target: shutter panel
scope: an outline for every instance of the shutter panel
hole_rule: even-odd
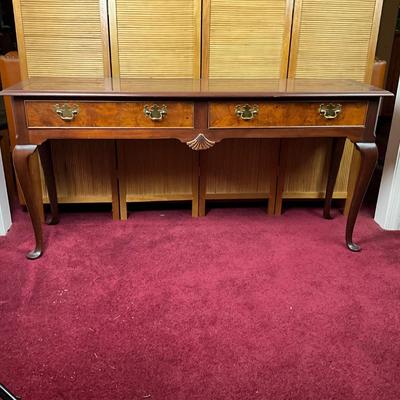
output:
[[[67,1],[55,0],[14,0],[14,6],[20,59],[23,78],[32,77],[87,77],[92,78],[110,76],[109,50],[107,22],[107,11],[105,5],[105,0],[71,0]]]
[[[153,0],[149,1],[131,0],[110,0],[109,5],[112,51],[113,76],[124,78],[198,78],[200,66],[200,0]]]
[[[205,48],[203,59],[204,64],[203,75],[213,78],[286,78],[292,14],[292,0],[254,0],[250,2],[246,0],[206,0],[203,13],[205,20],[203,24],[204,33],[203,44]]]

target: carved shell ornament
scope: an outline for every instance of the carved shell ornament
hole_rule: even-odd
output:
[[[208,139],[204,134],[200,133],[196,138],[186,143],[193,150],[198,151],[202,150],[206,150],[214,146],[215,142]]]

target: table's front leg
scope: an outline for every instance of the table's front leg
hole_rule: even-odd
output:
[[[357,252],[361,250],[360,246],[353,242],[353,234],[355,223],[365,195],[374,170],[376,166],[378,158],[378,150],[375,143],[356,143],[356,149],[361,153],[361,162],[360,169],[357,180],[348,216],[346,228],[346,243],[348,248],[352,251]]]
[[[43,248],[43,238],[40,214],[39,210],[35,204],[35,191],[37,188],[32,183],[29,161],[30,157],[37,151],[37,145],[18,145],[14,147],[13,156],[13,161],[15,170],[26,204],[32,223],[35,236],[35,249],[26,254],[28,259],[36,259],[41,256]]]
[[[325,200],[324,210],[323,214],[324,218],[328,219],[332,218],[330,213],[333,194],[336,181],[339,169],[345,143],[346,138],[342,138],[334,138],[332,144],[331,156],[330,163]]]
[[[46,223],[50,225],[54,225],[59,222],[59,218],[57,197],[57,193],[54,172],[52,158],[50,141],[48,140],[39,146],[39,152],[44,175],[45,180],[49,197],[51,213],[51,216],[46,219]]]

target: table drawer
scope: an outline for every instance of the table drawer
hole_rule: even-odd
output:
[[[112,128],[189,128],[193,127],[194,115],[194,107],[193,103],[187,102],[155,102],[151,101],[145,102],[101,102],[95,101],[91,102],[73,101],[32,101],[25,101],[25,109],[28,128],[69,128],[73,127]]]
[[[340,102],[336,101],[312,102],[280,102],[256,101],[230,102],[213,102],[209,103],[209,128],[242,128],[251,127],[256,128],[310,126],[364,126],[368,107],[368,102]]]

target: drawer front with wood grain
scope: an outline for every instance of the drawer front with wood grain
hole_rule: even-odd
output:
[[[248,127],[252,128],[285,127],[301,127],[308,126],[313,127],[324,126],[365,126],[367,112],[368,106],[368,102],[341,102],[335,101],[291,102],[247,101],[239,102],[211,102],[209,105],[209,128],[244,128]]]
[[[192,128],[194,125],[194,107],[193,103],[187,102],[151,102],[101,102],[61,101],[25,101],[25,108],[27,124],[28,128],[150,128]]]

